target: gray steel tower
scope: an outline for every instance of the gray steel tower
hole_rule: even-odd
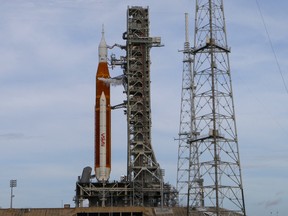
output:
[[[151,114],[150,91],[150,47],[160,46],[161,41],[160,37],[149,37],[149,12],[148,8],[138,7],[132,7],[127,9],[127,31],[123,38],[127,40],[126,45],[127,54],[126,61],[126,70],[124,70],[124,74],[127,79],[127,85],[126,89],[127,99],[128,148],[127,171],[128,182],[131,182],[133,190],[132,197],[133,205],[150,206],[156,206],[160,201],[161,182],[163,182],[163,179],[160,168],[153,151],[151,141]]]
[[[189,163],[192,149],[190,148],[189,141],[191,139],[192,123],[192,88],[192,64],[193,60],[192,51],[189,40],[188,19],[188,15],[186,12],[185,17],[185,38],[184,49],[180,51],[183,52],[183,60],[182,83],[181,100],[180,121],[178,145],[179,146],[178,151],[177,177],[177,186],[176,184],[179,199],[178,204],[181,205],[186,205],[188,202],[188,196],[189,174]]]
[[[190,134],[187,138],[187,152],[189,152],[188,185],[188,205],[190,214],[192,214],[193,209],[213,215],[246,215],[243,190],[238,144],[236,127],[229,58],[229,49],[227,43],[225,22],[223,0],[196,0],[196,6],[195,29],[193,55],[194,56],[191,89],[192,95],[191,106],[191,129]]]

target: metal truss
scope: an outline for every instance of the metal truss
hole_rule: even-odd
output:
[[[123,179],[120,181],[116,181],[104,183],[100,182],[92,182],[84,183],[80,181],[76,181],[76,194],[74,198],[76,208],[77,207],[83,207],[83,203],[86,198],[89,202],[89,207],[118,207],[133,206],[133,199],[134,191],[131,183],[125,180],[127,179]],[[177,193],[176,189],[171,186],[172,185],[165,183],[167,184],[163,184],[163,203],[165,207],[172,207],[176,205]],[[145,193],[152,194],[156,192],[160,193],[158,188],[152,188],[146,189]],[[148,207],[156,207],[152,205]],[[150,197],[151,200],[155,197]]]
[[[227,45],[223,0],[196,0],[196,10],[194,44],[193,52],[194,58],[192,84],[192,102],[193,108],[192,123],[195,127],[191,132],[192,136],[189,142],[191,147],[190,173],[189,177],[190,181],[189,188],[189,205],[191,208],[216,207],[209,211],[217,216],[224,215],[228,208],[229,212],[239,213],[245,215],[245,208],[240,163],[235,117],[231,77],[229,59],[229,54],[230,50]],[[203,211],[207,212],[207,208]]]
[[[127,81],[127,86],[126,90],[127,96],[127,113],[128,135],[128,147],[127,174],[128,180],[132,183],[133,193],[133,206],[151,206],[159,204],[160,198],[161,182],[163,182],[163,177],[160,168],[153,151],[151,141],[151,116],[150,93],[150,48],[154,46],[160,46],[160,38],[153,38],[149,36],[149,12],[148,8],[138,7],[128,7],[127,14],[127,31],[123,38],[127,40],[126,45],[127,55],[126,60],[127,64],[126,71],[124,71]]]
[[[131,205],[130,201],[130,197],[132,189],[131,190],[129,182],[120,181],[122,182],[115,181],[110,183],[98,183],[100,182],[94,183],[91,182],[87,183],[82,183],[78,181],[76,184],[76,195],[74,199],[76,207],[83,207],[83,201],[88,198],[89,202],[89,206],[92,207],[99,206],[103,207],[116,206],[129,206]]]
[[[193,55],[193,51],[190,46],[189,38],[188,19],[188,15],[186,12],[185,17],[185,40],[183,53],[183,61],[182,82],[181,101],[180,120],[180,124],[178,138],[178,153],[177,176],[177,190],[179,194],[178,205],[186,206],[188,202],[188,195],[190,181],[189,177],[190,169],[190,163],[191,159],[197,159],[197,157],[193,157],[197,153],[191,153],[196,149],[191,148],[190,141],[193,136],[192,132],[194,128],[192,124],[193,107],[192,94],[192,71]],[[194,169],[198,170],[198,167],[192,167]],[[192,192],[190,189],[190,193]]]

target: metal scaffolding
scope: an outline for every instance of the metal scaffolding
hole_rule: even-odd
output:
[[[196,0],[195,30],[194,35],[194,46],[192,50],[193,56],[193,68],[190,88],[192,96],[190,113],[191,117],[190,130],[184,139],[187,144],[182,144],[186,149],[183,154],[190,162],[184,161],[189,165],[187,171],[188,172],[186,190],[189,189],[186,195],[188,202],[188,212],[192,215],[193,208],[201,212],[218,216],[227,214],[227,210],[232,215],[240,214],[246,216],[239,153],[236,127],[229,58],[229,54],[230,50],[227,44],[225,20],[224,13],[223,0]],[[178,162],[178,171],[181,164],[181,158],[179,155]],[[181,185],[178,174],[177,185]],[[184,148],[179,143],[179,151]],[[183,124],[181,119],[180,127]]]
[[[151,139],[151,115],[150,92],[150,48],[152,47],[161,46],[160,37],[154,38],[149,36],[149,12],[148,8],[138,7],[132,7],[127,9],[127,31],[124,39],[126,39],[127,59],[126,57],[127,67],[124,73],[127,79],[127,87],[126,91],[127,97],[127,118],[128,140],[128,149],[127,174],[128,180],[132,183],[133,191],[133,205],[150,206],[157,206],[160,201],[160,186],[162,181],[163,181],[159,164],[158,164],[152,148]]]

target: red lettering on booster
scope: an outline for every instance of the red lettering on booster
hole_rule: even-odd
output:
[[[101,146],[104,147],[106,142],[106,140],[105,133],[101,133]]]

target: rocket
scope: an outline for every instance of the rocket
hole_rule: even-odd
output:
[[[102,37],[98,49],[99,58],[99,62],[96,77],[96,91],[95,114],[95,175],[98,181],[104,182],[108,180],[110,175],[111,169],[111,118],[110,95],[110,85],[102,81],[106,79],[110,78],[108,67],[107,58],[107,45],[104,36],[104,28],[102,28]]]

